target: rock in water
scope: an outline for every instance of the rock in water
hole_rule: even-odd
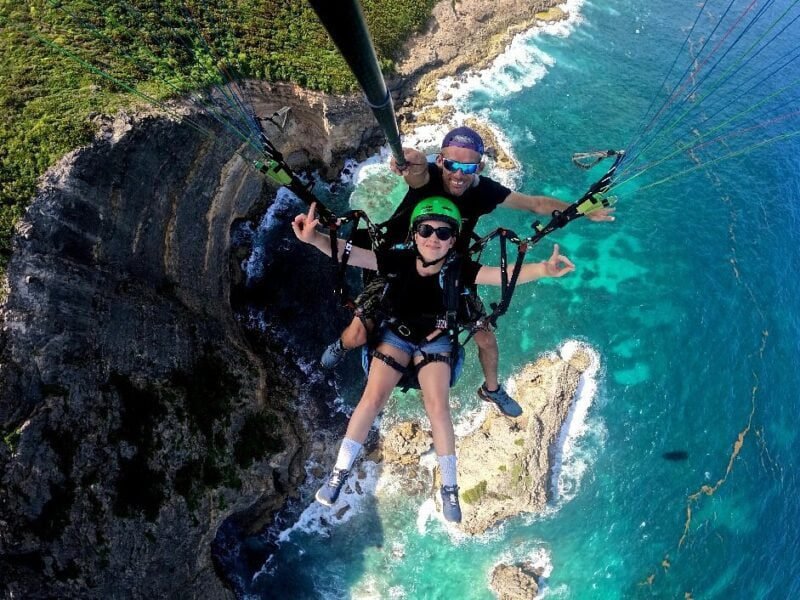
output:
[[[532,600],[538,593],[539,589],[537,579],[535,575],[527,572],[518,566],[512,565],[499,565],[492,571],[490,583],[491,589],[497,594],[498,600]]]
[[[524,367],[513,379],[517,399],[524,411],[522,417],[511,419],[490,408],[483,424],[471,434],[456,440],[460,494],[463,518],[460,528],[469,534],[479,534],[506,518],[523,513],[543,511],[550,493],[549,487],[555,459],[554,446],[569,414],[582,374],[593,362],[588,351],[578,350],[567,362],[554,354],[544,356]],[[412,479],[421,480],[425,478],[425,470],[419,466],[420,456],[429,450],[432,444],[430,433],[415,422],[400,422],[387,432],[382,443],[382,458],[393,475],[403,477],[407,486]],[[438,490],[439,482],[434,480],[431,490]],[[375,455],[374,460],[381,460],[381,455]]]
[[[589,365],[589,361],[572,360],[567,362],[554,355],[547,355],[524,367],[513,379],[516,389],[516,398],[524,410],[522,417],[514,419],[503,416],[493,409],[481,427],[471,435],[458,441],[458,466],[463,515],[462,530],[472,534],[481,533],[501,520],[525,512],[537,512],[543,510],[548,499],[550,475],[553,465],[553,446],[569,413],[582,372],[572,365]]]

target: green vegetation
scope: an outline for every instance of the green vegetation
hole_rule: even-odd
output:
[[[14,430],[3,435],[3,440],[5,444],[11,452],[14,452],[21,437],[21,430],[18,428]]]
[[[461,496],[463,501],[468,504],[475,504],[486,494],[487,486],[487,480],[483,480],[475,486],[463,492]]]
[[[524,482],[523,479],[523,474],[524,472],[522,463],[516,463],[512,465],[512,469],[510,474],[510,478],[511,484],[517,487],[522,486]]]
[[[13,227],[33,195],[37,178],[61,156],[92,139],[92,113],[112,113],[147,101],[130,90],[160,100],[224,81],[225,76],[258,78],[273,81],[293,81],[308,88],[337,93],[355,90],[355,80],[305,0],[131,0],[113,3],[97,3],[84,0],[34,0],[22,3],[11,0],[0,0],[0,64],[4,65],[0,93],[0,276],[4,275],[11,251],[10,242]],[[408,0],[388,6],[375,0],[363,0],[362,5],[384,71],[392,72],[394,59],[406,38],[425,24],[435,1],[431,0]]]

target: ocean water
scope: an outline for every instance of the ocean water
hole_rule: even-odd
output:
[[[370,493],[346,495],[337,506],[352,506],[343,516],[312,503],[314,479],[303,493],[308,508],[282,531],[278,553],[243,576],[241,595],[251,598],[492,598],[488,575],[497,563],[529,561],[544,568],[541,596],[557,598],[800,598],[800,492],[796,468],[800,377],[799,242],[800,149],[797,89],[788,86],[800,73],[795,60],[798,9],[791,2],[646,3],[612,0],[567,4],[571,20],[517,39],[491,70],[441,85],[461,116],[476,116],[494,128],[519,168],[493,174],[525,192],[575,199],[605,170],[580,171],[570,164],[572,152],[608,148],[633,149],[620,181],[634,174],[636,168],[675,154],[618,189],[617,220],[613,224],[572,223],[531,250],[530,260],[546,259],[555,241],[578,268],[570,277],[520,287],[498,331],[503,379],[545,352],[566,351],[577,342],[592,348],[598,369],[585,381],[581,407],[561,447],[562,459],[546,514],[510,519],[481,537],[462,537],[437,518],[427,495],[400,489],[369,464],[359,485]],[[379,157],[357,171],[351,203],[381,217],[403,193]],[[484,410],[474,392],[482,380],[475,352],[470,346],[465,373],[451,394],[459,432],[473,428]],[[426,420],[417,396],[397,394],[388,407],[380,427],[404,418]],[[481,222],[481,232],[502,225],[528,236],[532,217],[502,208]],[[338,379],[343,405],[355,405],[364,381]],[[432,128],[406,133],[408,143],[435,144],[443,132]],[[759,39],[766,42],[785,25],[789,27],[752,58],[741,54]],[[632,143],[655,115],[642,144]],[[486,263],[498,260],[495,248],[483,255]],[[774,92],[773,98],[726,123]],[[663,125],[656,144],[644,143]],[[658,111],[676,87],[676,98]],[[679,89],[683,72],[690,83]]]

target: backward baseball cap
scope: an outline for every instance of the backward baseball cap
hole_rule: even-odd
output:
[[[446,134],[441,146],[442,149],[452,146],[470,149],[477,152],[482,155],[484,154],[484,144],[480,135],[472,129],[465,126],[454,128]]]

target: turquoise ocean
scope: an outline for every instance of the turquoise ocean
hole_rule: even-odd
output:
[[[727,123],[691,153],[685,151],[620,188],[615,223],[601,225],[579,219],[532,249],[528,260],[546,259],[556,241],[578,267],[570,277],[520,287],[498,329],[503,380],[540,355],[577,342],[593,349],[598,369],[585,383],[580,417],[569,434],[547,512],[510,519],[481,537],[459,536],[432,515],[422,496],[392,488],[392,482],[372,481],[382,492],[351,500],[346,518],[336,519],[311,501],[315,479],[304,492],[307,510],[284,526],[276,554],[244,576],[242,595],[251,598],[492,598],[488,575],[498,562],[531,562],[544,569],[541,596],[557,598],[775,598],[800,598],[800,484],[797,473],[800,372],[800,139],[788,135],[797,130],[800,92],[790,89],[743,120]],[[450,101],[459,113],[486,121],[520,166],[509,172],[489,171],[522,192],[576,199],[605,171],[601,165],[586,173],[570,164],[574,151],[629,147],[690,64],[701,65],[703,40],[720,56],[742,30],[725,33],[738,16],[765,9],[760,32],[792,5],[788,0],[749,7],[746,2],[707,2],[694,27],[701,3],[612,1],[569,4],[570,21],[517,39],[493,69],[451,84]],[[733,115],[793,81],[800,70],[792,61],[771,77],[769,64],[794,50],[799,36],[790,29],[749,62],[732,60],[742,41],[704,82],[706,90],[718,75],[722,83],[708,99],[698,90],[681,127],[663,134],[666,145],[645,152],[630,168],[665,157],[688,135],[713,128],[702,119],[719,109]],[[384,166],[360,166],[361,176],[339,190],[353,204],[387,212],[403,193],[385,171]],[[464,376],[452,391],[454,414],[461,431],[480,417],[481,405],[474,391],[482,381],[475,350],[469,346]],[[503,208],[481,221],[483,234],[500,225],[529,236],[532,216]],[[427,423],[417,395],[395,395],[380,426],[408,417]],[[363,379],[338,377],[337,390],[345,411],[358,401]],[[429,134],[403,131],[412,144]],[[735,76],[751,78],[739,87],[726,83]],[[497,250],[484,253],[484,262],[497,261]],[[785,139],[750,149],[755,144],[784,135]],[[664,109],[680,114],[691,105]]]

